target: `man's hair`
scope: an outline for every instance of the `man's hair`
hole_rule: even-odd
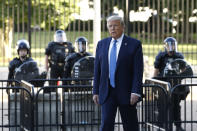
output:
[[[107,25],[108,27],[108,22],[116,20],[119,20],[122,26],[124,27],[125,25],[123,18],[118,15],[111,15],[113,16],[109,16],[107,19]]]

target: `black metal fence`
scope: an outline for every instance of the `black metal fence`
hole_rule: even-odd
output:
[[[150,85],[159,86],[159,87],[144,88],[145,90],[145,103],[144,103],[146,108],[145,111],[145,118],[144,120],[146,124],[147,129],[157,129],[171,131],[175,130],[177,126],[181,126],[184,129],[188,131],[191,130],[195,130],[197,122],[194,114],[195,114],[196,99],[194,95],[197,90],[196,89],[197,84],[195,84],[197,79],[196,80],[197,77],[167,77],[164,79],[168,80],[172,80],[172,81],[171,85],[170,83],[154,79],[147,79],[144,86],[146,86],[146,84]],[[172,86],[173,81],[176,85]],[[181,82],[177,84],[177,81]]]
[[[0,66],[6,66],[11,59],[18,55],[15,49],[16,41],[19,39],[24,38],[29,40],[31,45],[31,56],[37,60],[40,66],[43,66],[44,52],[46,46],[53,38],[54,31],[58,29],[62,29],[66,31],[68,40],[74,43],[76,37],[81,36],[87,37],[89,41],[89,51],[93,53],[94,52],[93,47],[97,44],[93,42],[93,37],[94,11],[98,10],[94,8],[94,0],[17,0],[4,0],[0,2],[0,42],[1,40]],[[106,25],[106,18],[114,13],[118,13],[123,16],[124,16],[126,25],[125,33],[133,37],[141,40],[143,44],[143,51],[145,56],[148,56],[150,65],[152,65],[154,58],[158,52],[158,51],[163,49],[162,43],[165,37],[172,36],[178,40],[179,44],[178,50],[184,54],[187,60],[193,65],[197,65],[197,57],[196,52],[197,48],[196,43],[197,35],[196,37],[197,25],[197,1],[195,0],[141,0],[100,0],[101,28],[101,38],[108,36]]]
[[[20,130],[42,131],[46,130],[61,131],[69,130],[78,131],[94,131],[99,130],[101,118],[100,106],[95,105],[92,100],[92,86],[85,84],[77,84],[81,81],[90,82],[90,79],[84,80],[80,79],[72,80],[61,79],[62,83],[65,81],[71,81],[72,84],[68,85],[56,85],[50,86],[48,85],[51,80],[33,80],[38,82],[45,81],[44,86],[40,87],[33,86],[32,84],[25,82],[20,83],[16,81],[1,81],[0,94],[0,130],[9,130],[13,131]],[[180,123],[182,127],[188,131],[194,131],[197,125],[196,113],[197,101],[196,103],[197,84],[195,84],[197,77],[188,77],[186,78],[182,78],[182,83],[171,88],[169,83],[153,79],[147,79],[143,86],[143,100],[137,105],[139,122],[141,131],[162,130],[172,131],[176,129],[175,123]],[[173,120],[173,115],[179,112],[174,112],[173,95],[178,89],[182,89],[184,87],[189,87],[189,92],[185,98],[181,100],[180,104],[181,110],[180,109],[181,119],[179,120]],[[123,130],[122,124],[119,112],[118,112],[116,117],[115,126],[115,130],[119,131]],[[8,87],[7,84],[12,82],[12,87]],[[52,81],[59,83],[57,79]]]

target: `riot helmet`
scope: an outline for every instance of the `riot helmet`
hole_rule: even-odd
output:
[[[29,53],[30,45],[29,47],[29,42],[27,40],[23,39],[19,40],[17,42],[17,51],[19,55],[19,50],[24,49],[28,50],[27,51],[27,55]]]
[[[67,40],[66,33],[62,30],[57,30],[54,35],[54,42],[61,43],[68,41]]]
[[[84,37],[78,37],[75,41],[75,46],[80,54],[81,53],[87,52],[86,51],[88,42],[86,38]]]
[[[165,49],[168,53],[168,54],[173,55],[176,51],[177,53],[177,40],[175,38],[171,37],[167,37],[164,41],[164,45]]]

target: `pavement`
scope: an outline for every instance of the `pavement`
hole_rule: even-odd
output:
[[[8,74],[8,67],[0,67],[0,80],[7,80]]]
[[[182,116],[181,114],[182,120],[186,120],[191,121],[189,120],[197,121],[197,117],[195,117],[193,116],[197,116],[197,90],[196,86],[189,90],[193,92],[191,93],[190,91],[190,93],[187,97],[186,101],[181,101],[181,107]],[[7,93],[6,95],[5,91],[0,91],[0,102],[2,103],[3,100],[4,106],[4,111],[0,113],[0,121],[3,121],[4,124],[7,124],[8,122],[8,108],[6,107],[5,106],[7,102]],[[6,80],[8,76],[8,67],[0,67],[0,80]],[[183,127],[188,130],[193,130],[197,129],[197,125],[195,124],[187,123],[189,124],[182,124],[182,128]],[[194,69],[194,73],[196,73],[197,72],[196,67],[192,69]],[[196,78],[193,82],[193,83],[197,83],[197,79]],[[2,104],[1,103],[0,106],[1,104],[0,109],[2,108]],[[6,128],[5,128],[5,131],[9,130]],[[3,98],[2,96],[3,93]],[[192,102],[191,100],[192,98]],[[150,75],[150,72],[149,73]],[[187,113],[184,113],[185,112]]]

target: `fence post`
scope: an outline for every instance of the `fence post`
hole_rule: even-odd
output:
[[[83,87],[79,89],[81,90],[75,91],[77,90],[70,92],[63,92],[63,109],[63,126],[64,126],[63,130],[65,131],[69,130],[68,131],[72,130],[73,131],[92,131],[99,130],[99,123],[101,119],[99,107],[93,103],[92,98],[92,92],[90,91],[85,91],[88,89],[81,89],[86,87]]]
[[[20,93],[10,93],[9,96],[10,103],[9,104],[9,124],[11,127],[10,126],[10,131],[16,131],[16,130],[20,131]]]
[[[31,12],[31,8],[32,4],[31,6],[31,0],[28,0],[28,40],[31,48],[31,14],[32,16]],[[31,49],[30,47],[29,55],[31,58]]]
[[[35,115],[37,119],[35,119],[35,123],[37,123],[35,129],[39,129],[35,131],[43,131],[44,128],[47,131],[51,130],[53,131],[60,130],[61,118],[61,99],[60,94],[55,92],[50,92],[52,93],[37,94],[37,99],[35,99],[37,104],[36,103],[37,107],[35,109]]]

